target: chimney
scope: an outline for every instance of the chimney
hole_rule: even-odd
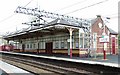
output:
[[[98,19],[99,17],[100,19],[101,15],[96,15]]]

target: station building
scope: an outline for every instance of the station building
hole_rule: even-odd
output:
[[[73,29],[72,38],[72,54],[76,56],[78,56],[81,54],[83,54],[90,53],[94,55],[95,51],[98,55],[103,54],[104,44],[100,42],[100,38],[102,37],[103,32],[105,32],[105,33],[109,38],[108,37],[109,42],[106,43],[106,50],[107,54],[118,54],[118,33],[117,33],[108,27],[103,25],[105,24],[104,23],[100,15],[98,15],[96,19],[91,20],[91,31],[90,35],[82,30],[82,28],[80,28],[80,33],[79,30],[74,24],[70,24],[70,23],[63,19],[58,18],[58,19],[52,21],[46,25],[45,25],[41,27],[32,27],[23,29],[20,31],[4,36],[4,40],[5,39],[9,41],[14,41],[15,48],[14,51],[21,52],[33,52],[38,53],[53,54],[70,55],[70,34],[69,29],[71,28]]]

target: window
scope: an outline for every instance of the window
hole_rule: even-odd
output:
[[[33,44],[33,48],[35,49],[35,44]]]
[[[80,38],[80,48],[83,48],[83,38]]]
[[[29,44],[27,44],[27,48],[29,48]]]
[[[59,47],[59,43],[57,41],[55,44],[55,48],[58,49]]]
[[[89,40],[86,38],[85,37],[84,44],[84,48],[87,48],[89,43]]]
[[[79,46],[79,44],[80,43],[76,42],[76,48],[80,47]]]
[[[41,44],[42,47],[40,48],[45,49],[45,42],[42,42],[42,46]]]
[[[65,47],[65,46],[64,42],[61,42],[61,49]]]
[[[37,48],[38,50],[40,46],[38,45],[41,43],[37,43]]]
[[[32,48],[32,44],[30,44],[30,48]]]
[[[39,42],[39,49],[43,49],[43,42]]]

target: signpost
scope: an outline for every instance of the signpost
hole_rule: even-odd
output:
[[[98,40],[102,43],[103,43],[103,47],[104,51],[103,49],[104,56],[104,60],[106,60],[106,56],[107,44],[109,41],[109,36],[105,35],[101,35],[103,36]]]

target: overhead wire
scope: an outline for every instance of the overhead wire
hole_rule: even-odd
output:
[[[0,23],[5,21],[11,18],[16,14],[14,12],[13,14],[1,20]],[[30,0],[24,7],[28,6],[33,0]]]
[[[120,13],[112,13],[114,14],[105,15],[108,16],[116,15],[120,14]]]
[[[84,1],[77,2],[73,4],[67,6],[59,9],[57,10],[54,11],[59,11],[72,7],[82,3],[88,0],[82,0]]]
[[[90,7],[100,4],[109,0],[104,0],[106,1],[102,1],[88,6],[86,6],[82,8],[75,10],[71,12],[65,13],[68,14],[73,13],[84,9]],[[83,0],[85,1],[81,1],[70,5],[63,8],[60,9],[62,10],[57,10],[55,11],[59,11],[72,7],[73,6],[84,2],[88,0]],[[0,21],[1,22],[2,22],[14,16],[14,14],[11,15],[4,19]],[[33,0],[30,0],[24,7],[28,6]]]
[[[14,12],[13,14],[1,20],[0,23],[1,23],[11,18],[16,14]]]
[[[73,13],[87,8],[100,4],[105,2],[109,0],[105,0],[103,1],[97,2],[97,3],[86,6],[82,8],[78,9],[75,10],[64,14],[64,15]]]
[[[33,0],[30,0],[24,7],[28,6]]]
[[[89,5],[82,8],[78,9],[75,10],[64,14],[65,15],[73,13],[87,8],[100,4],[105,2],[109,0],[105,0],[103,1],[102,1]],[[55,11],[60,11],[71,7],[77,4],[83,3],[85,1],[80,1],[82,2],[75,3],[70,5],[63,8],[60,9],[62,10],[57,10]],[[84,0],[86,1],[88,0]]]
[[[65,15],[79,11],[93,6],[103,3],[109,0],[103,0],[105,1],[101,1],[91,5],[86,6],[82,8],[78,9],[75,10],[64,14]],[[85,1],[80,1],[82,2],[75,3],[70,5],[63,8],[60,9],[63,10],[71,7],[77,4],[80,4],[84,2]],[[57,10],[55,11],[59,11],[61,10]],[[84,0],[86,1],[88,0]]]
[[[115,16],[110,16],[111,19],[117,19],[118,18],[119,20],[120,16],[120,15],[113,15]]]
[[[88,0],[82,0],[84,1],[77,2],[67,6],[54,11],[55,12],[61,11],[74,6],[82,3]],[[49,20],[45,21],[47,22],[51,20],[50,18]]]
[[[107,16],[111,19],[120,18],[120,13],[112,13],[114,14],[104,15],[102,16]]]

